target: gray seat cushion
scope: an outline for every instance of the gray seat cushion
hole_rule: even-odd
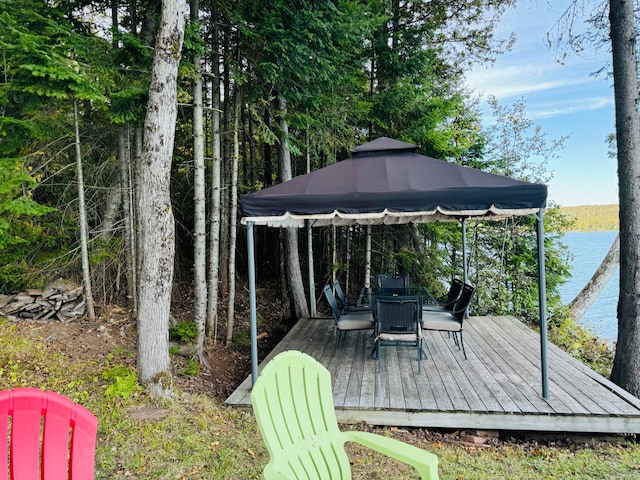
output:
[[[450,314],[442,314],[435,312],[423,312],[422,321],[422,328],[426,330],[452,331],[460,331],[462,327],[461,323],[454,317]]]
[[[342,315],[337,323],[337,328],[344,331],[351,330],[355,330],[372,329],[374,326],[372,315],[356,314],[354,315]]]
[[[382,333],[378,335],[377,340],[395,342],[415,342],[419,339],[419,335],[412,333]]]
[[[427,304],[422,306],[422,311],[425,312],[448,313],[450,313],[450,311],[443,307],[438,305],[432,304]]]

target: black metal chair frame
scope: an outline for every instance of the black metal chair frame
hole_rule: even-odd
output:
[[[422,296],[397,296],[385,297],[377,296],[375,300],[376,306],[376,337],[374,343],[374,352],[377,363],[377,371],[380,372],[380,345],[413,345],[417,347],[418,370],[420,374],[423,349],[421,330],[422,308]]]
[[[465,283],[462,288],[462,291],[455,305],[451,311],[433,312],[427,310],[423,311],[422,330],[446,331],[453,334],[453,338],[456,346],[462,349],[465,359],[467,359],[466,351],[464,347],[463,332],[463,323],[466,316],[468,308],[476,289],[472,285]],[[452,325],[456,322],[455,328],[448,325]],[[448,324],[445,328],[443,324]],[[432,323],[431,327],[428,323]],[[460,337],[458,341],[458,333]]]
[[[369,312],[373,311],[371,306],[366,306],[354,305],[348,301],[347,297],[344,292],[337,278],[334,282],[335,297],[339,304],[342,313],[348,313]]]
[[[344,338],[348,331],[365,330],[374,329],[374,322],[372,313],[368,311],[369,317],[366,312],[350,315],[345,315],[341,314],[338,304],[330,285],[326,285],[323,290],[325,297],[331,308],[335,323],[335,328],[334,332],[335,338],[334,352],[338,349],[339,345],[344,342]],[[345,325],[350,328],[344,328]]]
[[[462,293],[462,289],[464,286],[464,282],[458,278],[454,278],[451,282],[451,284],[447,293],[447,297],[444,302],[439,303],[438,306],[447,310],[451,311],[455,308],[456,304]]]

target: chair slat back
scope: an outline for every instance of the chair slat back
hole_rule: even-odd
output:
[[[0,480],[19,479],[68,480],[93,479],[97,427],[98,421],[96,417],[83,407],[56,393],[32,388],[19,388],[0,392],[0,431],[7,431],[9,417],[11,420],[11,431],[9,436],[0,435]]]
[[[330,374],[328,370],[307,355],[300,352],[288,352],[288,355],[278,355],[266,365],[252,389],[251,398],[255,416],[271,459],[265,470],[265,479],[271,471],[274,478],[319,479],[351,479],[349,460],[344,449],[334,409]]]
[[[376,297],[376,312],[378,325],[377,327],[378,333],[404,333],[417,334],[420,321],[422,308],[420,296],[399,296],[397,297]]]
[[[343,290],[342,289],[338,280],[334,280],[334,288],[337,299],[337,301],[342,305],[340,305],[342,309],[343,310],[347,309],[348,305],[348,300]]]
[[[462,323],[466,314],[469,305],[472,299],[476,289],[474,286],[465,283],[462,288],[462,291],[459,298],[456,303],[452,313],[458,320]]]
[[[460,296],[463,288],[464,282],[457,278],[454,278],[450,286],[445,303],[445,308],[449,310],[453,310],[456,302]]]
[[[334,295],[329,285],[324,285],[323,292],[328,303],[332,311],[332,313],[336,322],[339,321],[341,315],[340,308]]]
[[[376,294],[386,296],[391,295],[407,295],[409,288],[409,278],[408,274],[379,274],[375,276]]]

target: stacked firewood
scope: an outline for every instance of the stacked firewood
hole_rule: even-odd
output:
[[[0,295],[0,314],[7,316],[10,320],[27,319],[43,321],[56,318],[62,322],[67,323],[83,316],[85,312],[85,299],[82,286],[61,280],[58,280],[44,289],[30,289],[14,295]]]

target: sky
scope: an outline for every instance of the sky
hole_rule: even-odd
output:
[[[516,8],[507,12],[496,33],[500,36],[506,36],[512,31],[518,39],[511,51],[499,57],[491,67],[478,66],[466,75],[467,85],[483,98],[492,95],[498,98],[501,105],[507,107],[520,100],[524,101],[528,118],[541,126],[549,141],[565,136],[569,136],[558,158],[549,161],[548,168],[553,177],[548,184],[548,201],[561,206],[618,204],[617,171],[616,160],[610,157],[606,139],[615,129],[612,79],[605,75],[595,76],[591,74],[611,63],[608,48],[598,52],[590,50],[580,56],[571,52],[563,63],[558,62],[555,48],[546,46],[546,38],[570,2],[565,0],[519,0]],[[485,101],[481,110],[489,115]]]

